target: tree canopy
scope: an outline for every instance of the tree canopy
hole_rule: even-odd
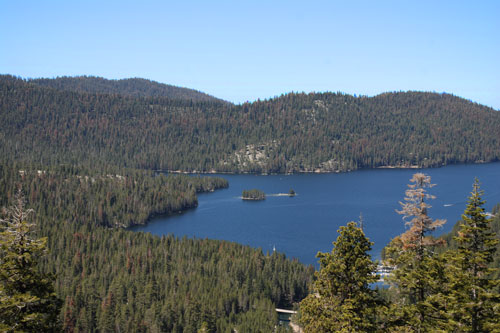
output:
[[[424,189],[431,187],[430,177],[422,174],[415,174],[400,212],[410,218],[408,230],[402,235],[395,238],[384,251],[383,256],[385,263],[396,267],[388,279],[392,288],[385,293],[390,304],[386,312],[386,325],[389,331],[399,331],[407,329],[419,332],[431,331],[482,332],[492,332],[500,330],[499,319],[500,304],[498,266],[495,261],[498,244],[498,237],[494,231],[500,229],[500,215],[498,214],[492,219],[487,216],[483,207],[482,192],[476,179],[461,221],[457,222],[451,234],[438,238],[429,237],[429,233],[445,221],[430,219],[427,214],[428,204],[423,200],[432,198]]]
[[[475,179],[470,197],[460,223],[460,228],[455,239],[458,246],[451,257],[456,268],[450,276],[450,302],[453,306],[452,313],[457,329],[464,332],[477,332],[500,331],[500,294],[497,289],[500,285],[500,281],[494,277],[498,267],[490,267],[499,242],[491,227],[492,219],[487,216],[483,207],[485,202],[482,198],[484,192],[480,190],[479,179]]]
[[[46,254],[46,238],[38,239],[32,236],[33,224],[28,222],[29,214],[33,212],[25,207],[24,199],[20,189],[16,196],[16,203],[11,207],[4,210],[5,218],[0,219],[0,330],[4,332],[59,332],[61,328],[59,321],[59,314],[62,302],[56,296],[53,285],[54,277],[49,274],[42,273],[39,265],[40,257]]]
[[[107,331],[150,332],[196,332],[202,328],[207,332],[230,332],[233,328],[241,332],[253,324],[267,332],[273,329],[277,320],[276,307],[290,307],[308,294],[313,269],[278,253],[266,254],[259,249],[219,240],[178,238],[171,235],[160,237],[149,234],[129,231],[123,227],[136,223],[145,223],[153,213],[166,214],[193,207],[197,201],[196,193],[227,186],[227,182],[214,177],[194,177],[183,175],[163,175],[148,171],[111,168],[100,170],[63,166],[41,170],[24,165],[0,164],[0,206],[11,202],[21,184],[30,205],[38,213],[32,217],[37,237],[47,237],[48,255],[39,259],[41,272],[55,274],[55,292],[64,302],[60,316],[65,332]]]
[[[376,267],[372,261],[368,252],[371,248],[372,243],[367,239],[363,232],[353,221],[339,229],[339,235],[331,253],[318,253],[320,269],[316,274],[316,280],[314,284],[314,292],[305,298],[300,305],[300,320],[306,332],[371,332],[375,330],[377,321],[376,308],[378,303],[375,291],[369,285],[377,280],[375,273]]]

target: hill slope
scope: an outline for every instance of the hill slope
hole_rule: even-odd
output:
[[[128,170],[83,170],[73,166],[46,168],[42,171],[26,166],[22,168],[0,162],[0,207],[11,206],[14,194],[21,186],[29,207],[34,210],[29,221],[36,224],[38,236],[48,237],[49,254],[41,259],[41,270],[55,274],[55,287],[58,297],[64,301],[61,317],[65,332],[229,332],[233,329],[246,333],[245,327],[259,327],[261,332],[272,332],[278,319],[275,307],[289,307],[307,295],[314,268],[305,266],[278,253],[265,254],[260,250],[230,242],[218,240],[178,238],[172,235],[159,237],[146,233],[124,230],[120,228],[135,223],[144,223],[150,215],[177,212],[197,205],[196,193],[208,191],[227,186],[226,180],[209,177],[193,177],[182,175],[158,175],[150,171]]]
[[[192,89],[185,88],[164,84],[149,80],[138,78],[133,78],[117,80],[110,80],[99,77],[89,76],[79,76],[77,77],[60,77],[52,79],[41,78],[28,80],[30,82],[40,86],[53,88],[58,90],[67,91],[94,93],[117,94],[136,97],[166,97],[174,99],[178,99],[198,101],[223,101],[214,97]]]
[[[78,163],[97,165],[101,163],[125,167],[194,171],[271,172],[330,172],[387,166],[438,166],[456,163],[497,161],[500,157],[500,112],[451,95],[419,92],[389,93],[373,97],[354,97],[349,95],[328,93],[316,94],[288,94],[274,99],[239,105],[217,102],[196,102],[160,97],[139,97],[58,91],[3,75],[0,79],[0,151],[6,158],[43,164]]]

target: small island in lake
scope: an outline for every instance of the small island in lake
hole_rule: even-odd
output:
[[[266,196],[264,192],[257,189],[253,189],[251,190],[243,190],[242,195],[242,199],[245,200],[265,200]]]

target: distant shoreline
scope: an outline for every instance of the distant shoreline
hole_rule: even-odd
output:
[[[499,163],[500,161],[492,161],[488,162],[480,161],[465,163],[458,163],[424,167],[416,165],[387,165],[368,168],[351,169],[343,171],[337,170],[331,171],[327,171],[319,169],[311,170],[304,170],[292,172],[274,173],[241,171],[242,172],[232,171],[218,171],[213,169],[208,171],[201,171],[195,170],[191,171],[177,170],[152,170],[155,172],[164,173],[194,175],[226,174],[229,175],[241,175],[245,174],[250,175],[284,175],[305,174],[309,174],[313,173],[320,174],[346,173],[348,172],[365,170],[386,169],[434,169],[448,166],[459,165],[478,164]]]
[[[423,168],[417,165],[401,166],[394,166],[388,165],[386,166],[381,166],[374,168],[377,169],[418,169]]]

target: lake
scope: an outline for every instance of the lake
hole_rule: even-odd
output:
[[[448,232],[463,213],[475,177],[479,178],[487,202],[485,206],[487,212],[500,201],[500,163],[457,165],[431,169],[375,169],[336,174],[252,175],[216,175],[229,180],[229,188],[198,196],[200,206],[177,215],[156,218],[144,226],[135,226],[131,230],[149,232],[157,235],[170,234],[181,236],[227,240],[261,248],[265,252],[279,251],[306,264],[317,266],[316,252],[332,251],[332,243],[337,237],[338,228],[350,221],[357,221],[362,213],[365,233],[374,244],[372,254],[374,259],[380,258],[380,251],[391,239],[406,230],[401,216],[394,211],[400,208],[399,201],[403,200],[405,191],[413,173],[422,172],[430,175],[435,186],[429,190],[437,198],[428,202],[433,206],[429,211],[430,217],[447,219],[445,226],[434,233],[437,235]],[[242,201],[241,196],[242,190],[256,188],[268,194],[265,201]],[[298,194],[294,197],[282,196],[272,196],[272,194],[287,193],[292,188]]]

